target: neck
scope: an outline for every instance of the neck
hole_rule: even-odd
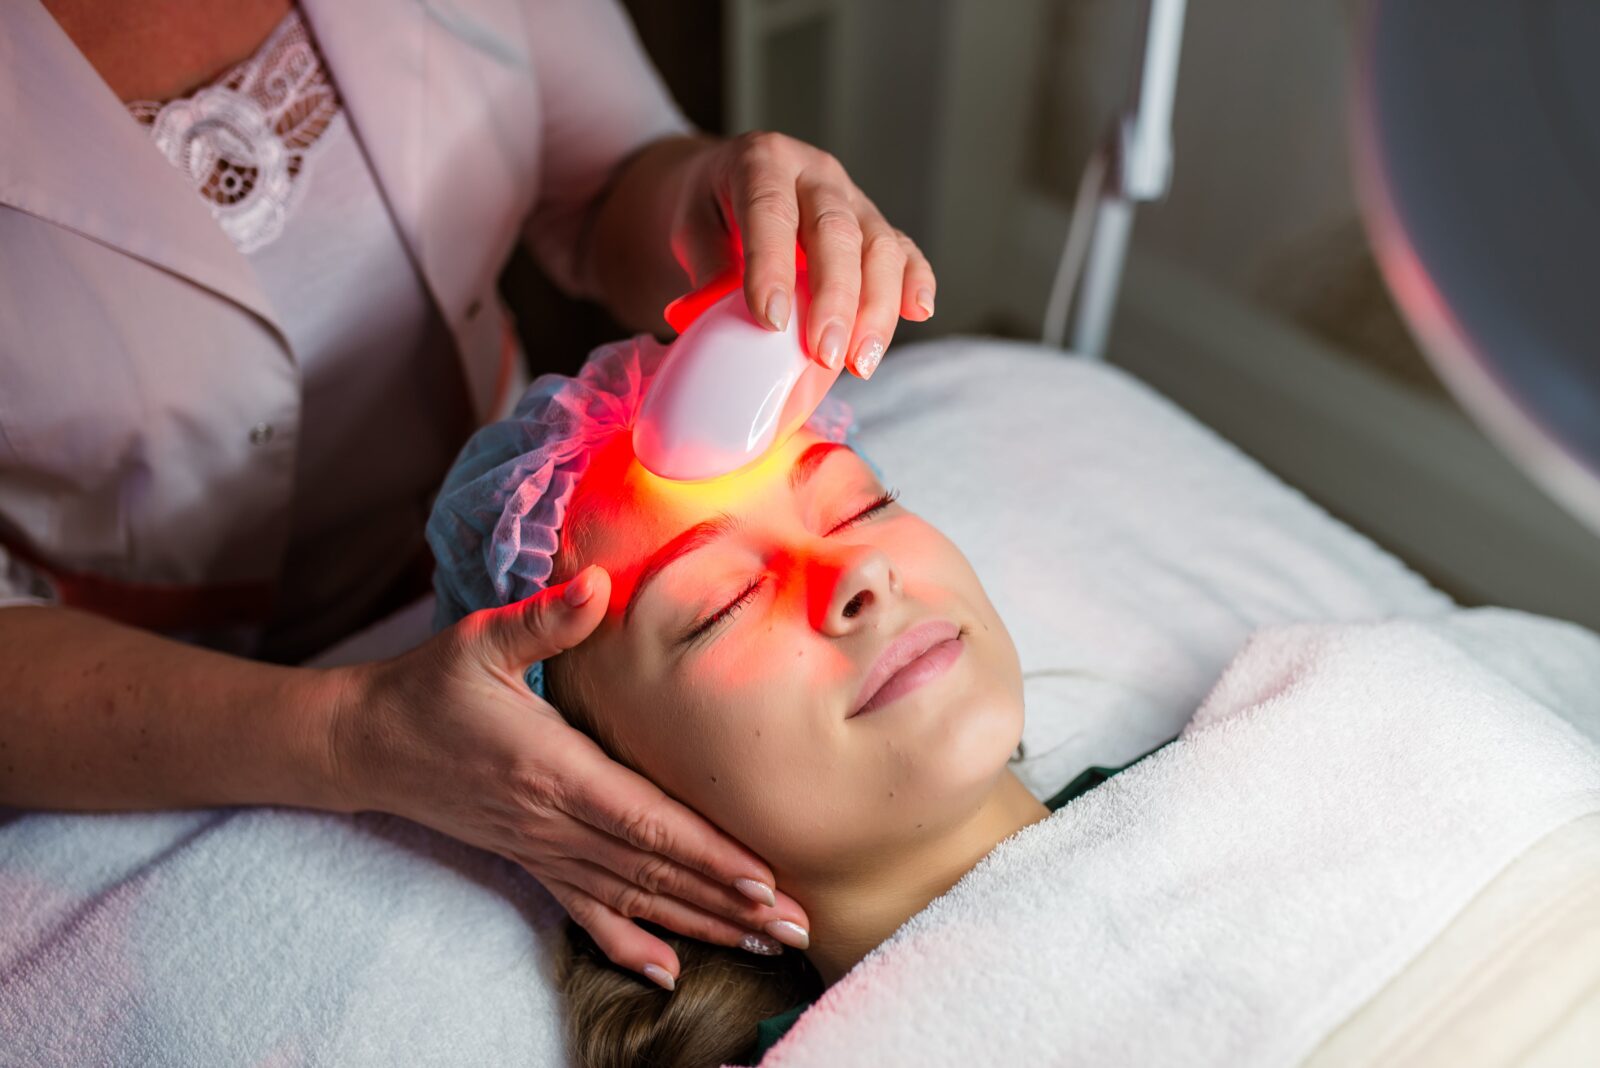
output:
[[[165,101],[196,90],[231,67],[249,58],[290,10],[292,0],[146,0],[140,3],[106,3],[102,0],[43,0],[43,5],[119,99]]]
[[[806,955],[830,987],[876,946],[893,934],[904,922],[950,888],[1000,842],[1022,828],[1047,817],[1049,812],[1007,769],[973,817],[944,834],[861,872],[831,877],[826,884],[793,887],[790,892],[804,904],[811,923],[811,943]]]

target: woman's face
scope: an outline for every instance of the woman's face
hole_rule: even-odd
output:
[[[687,484],[658,479],[633,460],[628,434],[619,434],[598,453],[574,495],[558,573],[568,575],[593,562],[612,574],[612,599],[601,627],[557,667],[565,694],[577,701],[620,757],[762,855],[779,874],[853,872],[969,818],[1005,769],[1022,729],[1021,677],[1014,645],[963,554],[937,530],[886,496],[884,487],[852,451],[804,429],[753,467],[723,479]],[[928,652],[861,707],[889,669],[926,648]]]

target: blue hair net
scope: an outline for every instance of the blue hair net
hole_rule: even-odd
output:
[[[464,445],[438,494],[425,531],[435,559],[436,631],[477,610],[508,605],[536,594],[548,585],[565,515],[573,493],[595,452],[615,434],[630,429],[644,393],[668,348],[646,334],[595,349],[575,377],[547,373],[534,380],[509,418],[482,427]],[[827,396],[806,425],[830,441],[850,441],[854,431],[851,409],[844,402]],[[544,697],[543,663],[534,663],[524,674],[532,691]]]

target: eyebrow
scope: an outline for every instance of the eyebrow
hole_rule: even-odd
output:
[[[649,557],[641,569],[624,611],[624,625],[628,621],[645,588],[662,570],[682,556],[706,546],[740,527],[743,523],[736,517],[724,512],[690,527],[674,537]],[[838,442],[818,442],[808,447],[797,459],[787,476],[790,489],[798,489],[810,480],[825,459],[835,451],[848,447]]]
[[[842,442],[823,441],[809,446],[797,459],[788,476],[790,489],[797,489],[809,480],[823,461],[836,450],[847,448]]]

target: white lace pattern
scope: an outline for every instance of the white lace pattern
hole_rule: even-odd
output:
[[[126,105],[133,116],[148,127],[155,144],[206,201],[215,218],[238,249],[246,253],[259,249],[281,234],[293,206],[307,182],[308,167],[319,138],[340,113],[341,104],[297,8],[293,8],[252,56],[191,96],[165,102],[137,101]]]

